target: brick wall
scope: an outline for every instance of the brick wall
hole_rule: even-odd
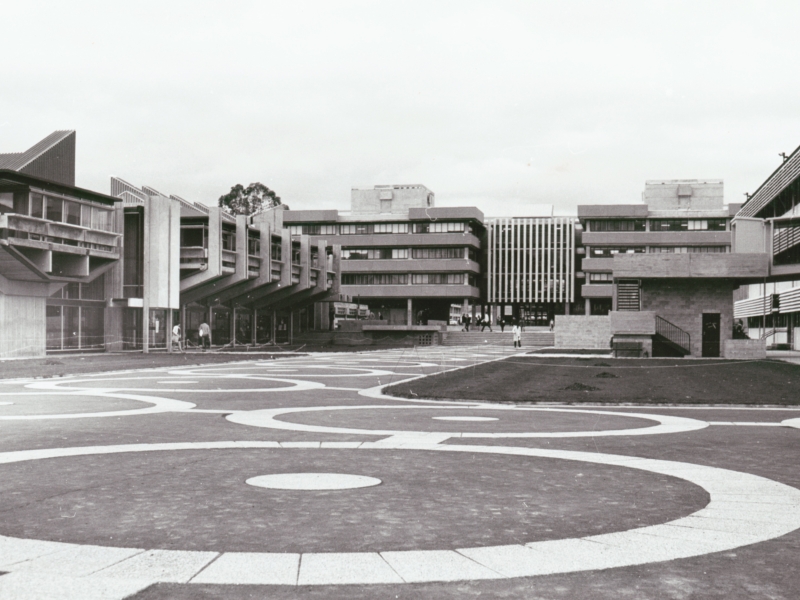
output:
[[[610,349],[611,329],[609,316],[559,315],[555,315],[555,348],[594,348],[606,350]]]
[[[728,339],[723,342],[723,357],[730,359],[745,359],[749,360],[766,358],[766,350],[764,340],[759,340]]]
[[[692,356],[702,356],[702,313],[720,313],[720,333],[721,351],[725,340],[732,338],[733,316],[733,285],[727,280],[692,279],[688,280],[643,280],[641,290],[641,310],[651,311],[689,333],[691,337]]]

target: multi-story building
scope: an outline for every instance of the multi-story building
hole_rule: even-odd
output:
[[[583,227],[582,239],[585,255],[582,266],[587,281],[582,287],[586,315],[604,315],[613,310],[627,310],[631,303],[639,305],[638,295],[627,293],[628,289],[639,289],[624,281],[617,283],[624,293],[614,296],[613,257],[622,254],[688,254],[729,253],[731,249],[730,221],[740,205],[725,206],[723,202],[723,182],[719,180],[665,180],[646,182],[641,204],[605,205],[582,205],[578,207],[578,216]],[[615,296],[621,304],[618,308],[614,304]]]
[[[456,301],[465,308],[480,303],[480,262],[481,240],[484,234],[483,213],[476,208],[436,208],[434,194],[423,185],[380,185],[370,189],[353,189],[351,193],[351,209],[348,213],[331,210],[288,210],[282,216],[294,240],[307,236],[315,243],[321,240],[341,246],[341,286],[339,292],[343,298],[369,306],[370,312],[393,325],[413,326],[433,320],[447,322],[450,315],[450,305]],[[320,320],[325,321],[329,316],[321,305],[318,310]]]
[[[487,218],[485,247],[487,276],[485,301],[494,321],[501,315],[507,319],[519,320],[523,325],[547,325],[554,316],[582,312],[583,306],[576,307],[576,274],[580,273],[581,250],[578,246],[580,240],[576,233],[577,220],[573,217],[554,217],[550,208],[549,215],[539,217]]]
[[[722,182],[717,180],[647,181],[642,204],[578,206],[579,217],[584,226],[583,241],[586,251],[583,268],[588,280],[582,290],[589,314],[611,313],[611,333],[622,345],[634,341],[642,346],[645,352],[663,356],[677,355],[721,356],[723,342],[733,336],[732,294],[739,283],[758,278],[764,266],[763,256],[740,251],[732,252],[731,220],[739,205],[723,205]]]
[[[798,148],[770,175],[748,199],[733,221],[734,245],[738,251],[766,253],[768,264],[762,278],[740,288],[734,311],[734,317],[743,321],[751,338],[764,339],[767,345],[800,349],[800,148]]]

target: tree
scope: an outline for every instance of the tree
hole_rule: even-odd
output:
[[[252,183],[251,184],[245,188],[240,184],[233,186],[230,192],[220,197],[218,202],[218,206],[228,213],[234,215],[251,215],[266,209],[271,208],[282,204],[280,197],[276,193],[260,182]]]

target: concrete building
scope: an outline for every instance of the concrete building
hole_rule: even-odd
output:
[[[485,300],[494,322],[501,315],[506,319],[518,320],[525,326],[548,325],[554,316],[576,313],[576,275],[580,274],[582,249],[578,247],[580,228],[575,217],[553,217],[551,206],[550,214],[537,217],[487,218],[485,249],[487,271]],[[577,312],[582,313],[583,306],[578,306]]]
[[[763,340],[770,347],[800,349],[800,148],[798,148],[759,186],[737,214],[732,224],[734,245],[738,251],[763,253],[767,258],[767,265],[762,278],[741,288],[734,306],[734,317],[743,320],[750,338]]]
[[[232,216],[218,208],[190,202],[176,195],[167,196],[148,186],[137,187],[115,176],[111,181],[111,193],[124,201],[126,253],[122,269],[126,329],[123,336],[123,348],[134,349],[166,346],[173,323],[180,322],[186,340],[195,345],[199,344],[198,328],[202,322],[209,323],[213,345],[241,345],[290,342],[294,334],[323,326],[314,322],[313,301],[337,295],[338,285],[334,265],[340,251],[322,241],[312,243],[306,235],[293,240],[283,223],[284,207],[280,206],[251,216]]]
[[[436,208],[434,193],[422,185],[380,185],[370,189],[352,189],[351,194],[351,209],[348,213],[331,210],[289,210],[282,216],[294,240],[307,236],[315,243],[322,241],[341,246],[341,294],[343,299],[367,305],[376,318],[391,327],[423,326],[430,321],[448,322],[451,303],[459,303],[466,309],[481,302],[481,240],[484,235],[483,214],[476,208]],[[318,306],[322,323],[329,318],[325,307]]]
[[[611,333],[622,348],[639,347],[651,356],[721,356],[725,340],[732,338],[733,324],[732,295],[739,283],[757,278],[765,266],[764,255],[738,252],[732,255],[731,221],[740,205],[723,205],[722,182],[718,180],[647,181],[641,205],[585,205],[578,208],[579,217],[584,227],[583,239],[586,255],[582,266],[588,280],[582,290],[589,315],[611,314]]]

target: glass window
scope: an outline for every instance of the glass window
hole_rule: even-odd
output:
[[[105,231],[109,231],[112,230],[111,221],[111,211],[96,207],[92,207],[92,228]]]
[[[346,273],[342,275],[342,285],[406,285],[408,282],[408,274],[370,274]]]
[[[414,233],[446,233],[467,232],[471,231],[469,227],[465,222],[443,222],[438,221],[432,222],[414,223]]]
[[[105,300],[105,274],[102,274],[97,277],[91,282],[81,284],[81,297],[85,300]]]
[[[0,192],[0,214],[3,214],[13,212],[14,208],[14,194],[11,192]]]
[[[64,201],[63,205],[64,215],[64,222],[75,225],[80,225],[81,219],[81,207],[79,203],[70,201]]]
[[[282,261],[282,249],[280,240],[273,240],[271,244],[271,260],[278,261]]]
[[[235,232],[223,231],[222,236],[222,249],[229,251],[236,251],[236,237]]]
[[[374,233],[379,234],[388,234],[392,233],[396,234],[401,233],[408,233],[408,223],[376,223],[373,229]]]
[[[63,203],[61,199],[47,196],[49,197],[45,197],[46,203],[46,218],[51,221],[58,222],[63,222]]]
[[[27,191],[14,192],[14,213],[22,215],[29,215],[29,196]]]
[[[589,273],[589,282],[611,282],[613,279],[612,273]]]
[[[42,195],[37,193],[31,193],[31,216],[39,218],[44,218],[44,199]]]
[[[62,341],[62,306],[46,306],[46,348],[49,350],[56,350],[61,349]]]
[[[641,219],[631,219],[629,220],[589,220],[587,223],[590,232],[604,232],[627,231],[645,231],[645,220]]]
[[[591,247],[590,256],[591,258],[610,257],[619,254],[627,254],[644,253],[647,248],[643,246],[637,246],[633,247]]]
[[[425,285],[443,285],[464,284],[464,273],[417,273],[412,275],[412,284]]]
[[[290,234],[291,235],[301,235],[303,227],[300,225],[291,225],[293,226],[289,226]]]
[[[80,224],[82,227],[91,228],[91,224],[92,208],[87,205],[81,205],[80,209],[81,211],[81,220]]]
[[[412,248],[412,257],[415,259],[455,259],[464,258],[465,254],[464,249],[460,247],[452,247],[454,248],[443,247],[423,248]]]
[[[260,239],[252,235],[248,235],[248,254],[251,256],[258,256],[260,253]]]

